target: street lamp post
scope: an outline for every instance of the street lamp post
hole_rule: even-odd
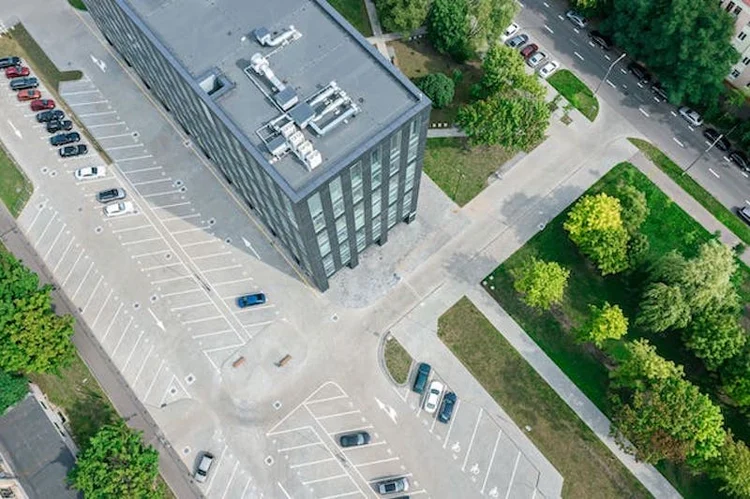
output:
[[[608,77],[610,73],[616,64],[625,57],[626,57],[626,53],[623,53],[623,54],[610,64],[610,65],[606,73],[598,85],[594,93],[595,95],[597,94],[599,89],[603,83]]]
[[[725,134],[721,134],[704,150],[694,159],[682,173],[682,175],[687,174],[692,167],[707,153],[723,138],[729,135],[737,128],[738,124],[736,124],[730,131]]]

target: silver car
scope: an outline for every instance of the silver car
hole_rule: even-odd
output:
[[[546,58],[546,53],[539,51],[537,51],[530,57],[525,61],[530,67],[534,68],[544,61]]]
[[[702,126],[703,120],[699,113],[692,109],[686,106],[684,106],[679,108],[679,113],[687,122],[696,127]]]
[[[520,34],[511,38],[505,42],[508,47],[514,48],[518,48],[527,42],[529,39],[528,35],[524,34]]]
[[[566,13],[566,17],[576,26],[582,29],[586,27],[587,21],[584,16],[572,10],[571,10]]]
[[[205,452],[201,457],[200,461],[195,472],[194,477],[197,482],[202,483],[206,481],[208,473],[211,467],[214,457],[211,453]]]

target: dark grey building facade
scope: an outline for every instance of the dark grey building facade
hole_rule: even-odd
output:
[[[191,138],[255,212],[281,244],[321,290],[328,288],[328,278],[344,266],[357,267],[360,254],[370,245],[387,243],[389,231],[399,222],[411,222],[415,217],[431,102],[323,0],[83,0],[104,35]]]

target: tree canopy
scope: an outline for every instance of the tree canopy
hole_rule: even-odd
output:
[[[750,406],[750,348],[746,345],[745,349],[722,366],[721,372],[722,386],[725,392],[741,407],[746,407]]]
[[[21,375],[11,374],[4,371],[0,370],[0,416],[4,413],[7,408],[22,400],[28,391],[28,380]]]
[[[122,421],[101,427],[78,457],[76,465],[69,474],[69,480],[72,486],[83,493],[87,499],[101,499],[117,497],[135,497],[147,499],[159,499],[163,497],[162,491],[156,487],[155,482],[158,472],[158,453],[151,447],[144,446],[140,433],[129,429]]]
[[[656,348],[645,339],[640,339],[633,341],[625,342],[625,356],[611,374],[614,388],[626,388],[636,390],[642,390],[652,383],[659,382],[672,377],[682,378],[684,374],[683,367],[658,355]]]
[[[377,9],[379,18],[383,27],[386,32],[394,32],[408,34],[414,31],[423,25],[427,15],[429,4],[429,0],[375,0],[375,4]]]
[[[708,471],[709,475],[724,482],[720,490],[728,494],[733,497],[742,498],[750,497],[750,450],[743,441],[737,439],[736,441],[730,433],[727,438],[719,456],[708,465]]]
[[[511,22],[518,9],[516,2],[513,0],[468,0],[468,12],[470,21],[468,34],[471,42],[475,49],[480,49],[487,43],[492,47],[501,34]]]
[[[650,285],[644,293],[636,323],[648,331],[659,333],[671,329],[680,329],[686,327],[690,320],[690,309],[680,288],[676,286],[670,286],[659,282]]]
[[[610,304],[606,302],[600,307],[593,305],[589,306],[591,314],[585,325],[581,329],[578,336],[584,341],[589,341],[593,343],[598,347],[602,346],[606,340],[622,338],[627,332],[628,324],[628,320],[623,313],[619,306]]]
[[[747,340],[747,334],[737,320],[738,311],[732,307],[728,308],[721,304],[704,310],[693,316],[692,321],[684,333],[685,344],[698,358],[702,359],[708,369],[715,370],[724,362],[740,353]]]
[[[433,107],[438,108],[442,108],[451,104],[454,98],[455,86],[454,81],[443,73],[431,73],[417,80],[416,84],[433,103]]]
[[[488,49],[482,62],[482,76],[479,82],[471,91],[475,98],[482,99],[500,93],[516,93],[521,95],[542,98],[546,95],[546,91],[537,78],[527,73],[523,59],[518,55],[517,51],[503,44],[495,44]]]
[[[464,61],[470,56],[468,6],[467,0],[433,0],[429,9],[427,20],[427,35],[434,48],[441,53],[447,54],[460,62]]]
[[[515,275],[514,287],[522,296],[523,301],[531,306],[546,310],[562,301],[565,289],[570,272],[555,262],[547,262],[532,257]]]
[[[620,182],[616,187],[614,194],[620,201],[621,209],[621,217],[624,228],[632,235],[635,234],[646,219],[649,214],[649,208],[645,194],[634,186],[628,183]]]

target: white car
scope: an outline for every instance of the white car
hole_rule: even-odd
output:
[[[533,68],[537,66],[543,61],[546,59],[546,54],[540,51],[537,51],[537,52],[527,59],[526,62],[529,66]]]
[[[505,41],[516,33],[519,29],[519,25],[515,23],[512,23],[504,32],[501,37],[501,39],[503,42]]]
[[[556,61],[551,61],[540,68],[538,73],[541,78],[546,79],[554,72],[559,68],[560,64]]]
[[[114,217],[134,212],[135,210],[133,203],[128,201],[124,201],[122,202],[109,204],[103,209],[104,213],[107,217]]]
[[[102,166],[95,166],[91,167],[87,167],[81,168],[75,171],[75,175],[76,179],[80,180],[84,180],[104,177],[106,174],[106,167]]]
[[[699,113],[692,109],[686,106],[684,106],[679,108],[679,113],[687,122],[696,127],[702,126],[703,120]]]
[[[438,408],[440,400],[444,390],[444,385],[440,382],[435,380],[430,383],[424,405],[424,410],[429,414],[434,414]]]
[[[586,27],[587,21],[584,16],[572,10],[571,10],[566,13],[566,17],[576,26],[582,29]]]
[[[204,483],[206,480],[214,458],[213,454],[206,452],[205,451],[202,455],[198,465],[194,474],[195,480],[200,483]]]

